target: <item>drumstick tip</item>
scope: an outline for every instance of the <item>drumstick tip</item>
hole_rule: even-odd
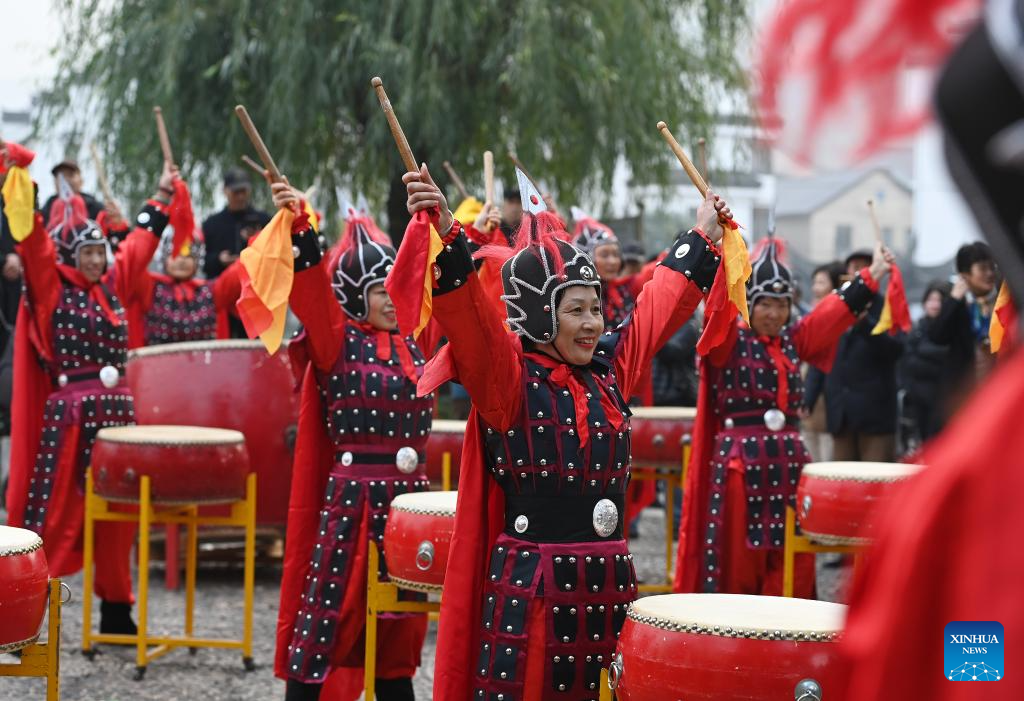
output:
[[[375,88],[380,87],[384,84],[381,78],[376,76],[371,79],[371,85]]]
[[[154,106],[152,111],[156,114],[161,114],[162,110],[160,106]]]
[[[663,131],[667,129],[668,128],[666,122],[662,121],[659,121],[656,125],[658,129]]]

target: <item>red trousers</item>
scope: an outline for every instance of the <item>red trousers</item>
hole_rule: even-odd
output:
[[[738,461],[732,461],[727,470],[725,519],[723,538],[721,592],[726,593],[781,596],[783,579],[783,551],[779,549],[755,549],[748,546],[746,538],[746,495],[744,481],[744,465]],[[794,563],[794,597],[815,599],[815,561],[813,553],[797,553]]]

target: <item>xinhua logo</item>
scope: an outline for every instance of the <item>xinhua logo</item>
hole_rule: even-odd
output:
[[[993,621],[955,621],[947,624],[944,633],[944,674],[947,679],[953,681],[1000,681],[1004,675],[1004,629],[1000,623]]]

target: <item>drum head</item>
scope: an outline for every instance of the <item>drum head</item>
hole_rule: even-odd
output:
[[[657,407],[641,407],[631,408],[632,419],[656,419],[679,420],[695,420],[697,413],[696,407],[682,407],[661,406]]]
[[[237,339],[239,340],[215,340],[183,342],[148,346],[130,350],[128,354],[128,360],[139,358],[181,353],[202,352],[211,352],[233,350],[247,350],[264,349],[265,347],[261,341],[257,340]],[[285,347],[287,340],[281,346]]]
[[[726,594],[671,594],[642,598],[632,603],[629,615],[635,620],[662,628],[711,635],[725,635],[733,637],[765,637],[760,634],[776,634],[783,639],[828,637],[839,633],[843,627],[847,607],[840,604],[795,598]]]
[[[915,464],[872,462],[838,462],[827,462],[809,463],[803,469],[802,474],[825,479],[876,482],[887,482],[903,480],[915,474],[922,469],[922,465]]]
[[[391,503],[392,510],[424,514],[448,516],[454,517],[456,509],[457,491],[436,491],[432,492],[407,493],[396,496]]]
[[[466,428],[466,421],[460,420],[452,420],[434,419],[432,423],[431,433],[438,433],[465,434]]]
[[[35,532],[25,529],[0,525],[0,557],[31,552],[42,546],[42,540]]]
[[[114,443],[146,444],[151,445],[219,445],[244,443],[245,439],[242,433],[234,430],[192,426],[148,425],[132,425],[126,426],[102,428],[97,435],[97,440]]]

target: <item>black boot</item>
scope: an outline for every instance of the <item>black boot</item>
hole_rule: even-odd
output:
[[[130,603],[101,601],[101,611],[100,634],[116,634],[137,635],[137,627],[131,616],[132,605]]]
[[[375,681],[377,701],[414,701],[415,697],[411,678],[405,677],[406,678],[386,679],[377,678]]]
[[[288,679],[286,683],[286,692],[285,701],[318,701],[322,688],[322,684],[310,684],[291,679]]]

